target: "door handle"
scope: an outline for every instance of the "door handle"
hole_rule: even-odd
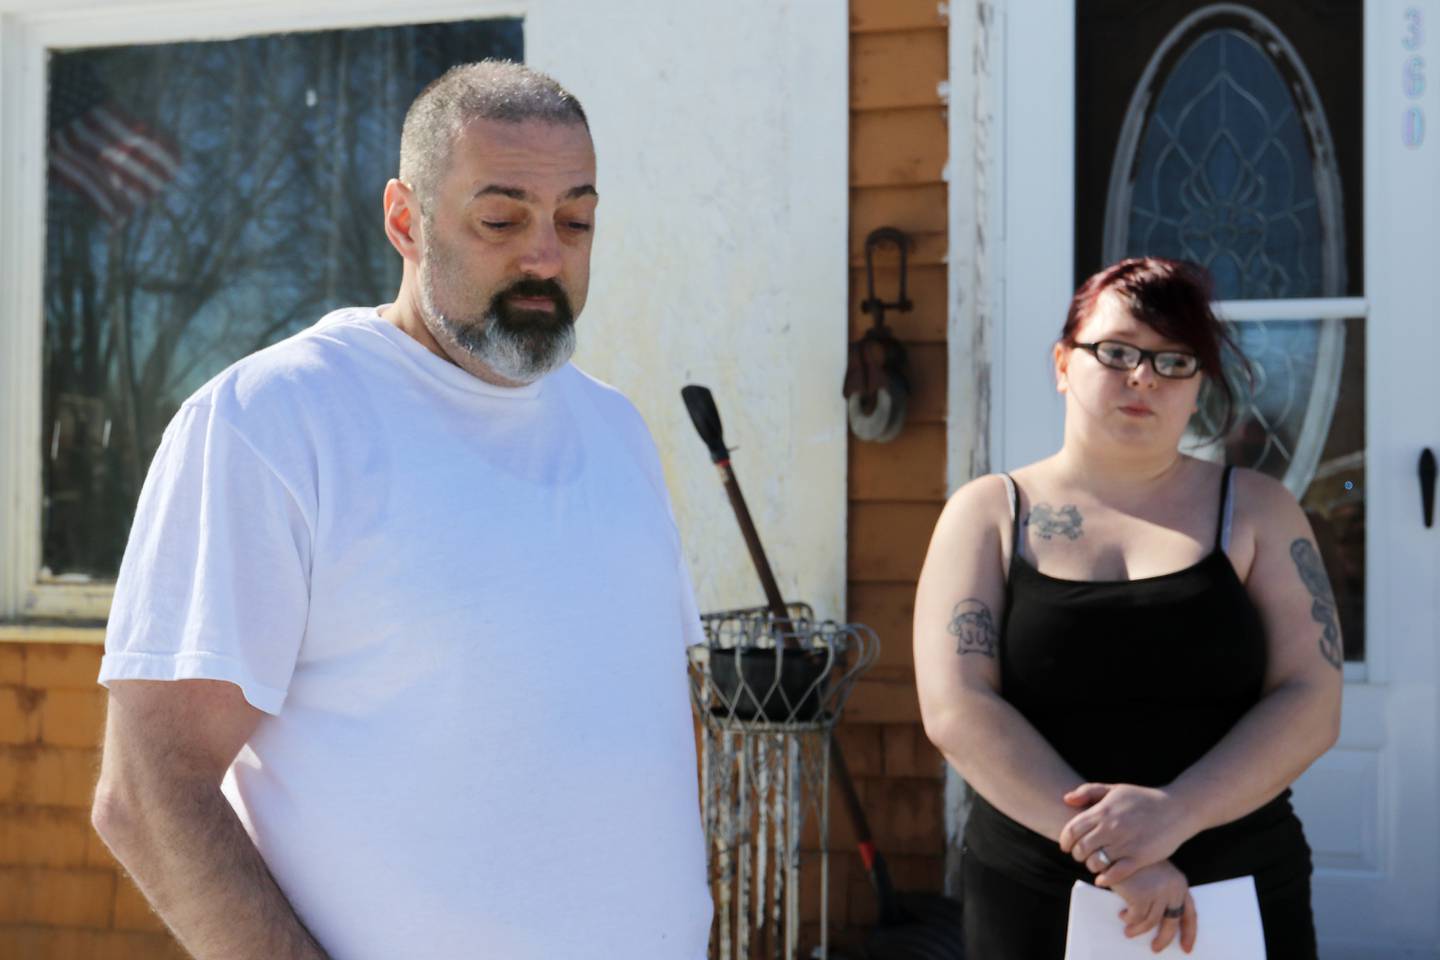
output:
[[[1424,525],[1427,529],[1433,527],[1435,492],[1437,469],[1436,457],[1431,449],[1427,447],[1421,452],[1418,469],[1421,492],[1422,511]]]

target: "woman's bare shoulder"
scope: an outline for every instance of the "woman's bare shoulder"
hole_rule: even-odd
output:
[[[1308,533],[1308,522],[1300,505],[1293,493],[1280,481],[1258,470],[1238,466],[1234,471],[1234,514],[1237,523],[1250,528],[1258,541],[1276,536],[1294,536]]]
[[[987,474],[968,481],[950,495],[937,523],[936,532],[938,536],[965,541],[973,540],[978,534],[983,539],[1008,527],[1011,519],[1010,494],[1003,474]]]
[[[982,532],[986,535],[996,534],[1007,544],[1014,517],[1010,486],[1007,476],[1017,485],[1017,494],[1023,502],[1025,490],[1044,486],[1051,473],[1048,460],[1042,460],[1019,468],[1007,474],[993,473],[980,476],[964,484],[951,495],[940,518],[938,529],[944,531],[957,531],[962,528],[968,533]]]
[[[1009,493],[1003,475],[990,473],[967,482],[950,496],[934,528],[921,574],[917,596],[937,594],[946,597],[946,609],[962,596],[989,598],[984,602],[999,602],[990,595],[1002,590],[1003,557],[1008,545],[1011,520]]]
[[[1237,466],[1233,469],[1236,499],[1242,498],[1246,503],[1266,508],[1273,508],[1277,506],[1292,506],[1298,509],[1299,505],[1295,497],[1283,483],[1267,474],[1255,469]]]
[[[1010,509],[1010,496],[1005,474],[991,473],[973,479],[964,484],[951,494],[946,506],[947,512],[953,510],[973,518],[1003,514],[1008,517]]]

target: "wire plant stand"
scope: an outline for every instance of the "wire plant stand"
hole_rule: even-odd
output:
[[[692,700],[702,728],[701,761],[702,807],[712,888],[716,895],[716,917],[710,945],[710,960],[794,959],[800,946],[802,915],[802,831],[807,815],[816,818],[818,884],[806,884],[812,893],[818,886],[819,958],[828,957],[828,859],[830,752],[834,726],[856,680],[878,655],[878,638],[868,626],[816,620],[808,604],[788,604],[789,620],[777,620],[768,607],[703,614],[704,642],[689,648]]]

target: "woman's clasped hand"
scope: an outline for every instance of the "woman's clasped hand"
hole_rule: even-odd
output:
[[[1125,934],[1129,937],[1139,937],[1153,929],[1157,931],[1151,947],[1156,952],[1164,950],[1178,934],[1182,950],[1187,953],[1193,949],[1198,934],[1198,920],[1195,905],[1189,890],[1188,880],[1180,870],[1166,860],[1139,869],[1126,880],[1112,884],[1112,889],[1124,898],[1127,905],[1118,915],[1125,924]]]
[[[1083,809],[1061,831],[1059,842],[1061,850],[1087,866],[1096,876],[1096,886],[1109,887],[1128,878],[1143,867],[1169,858],[1181,844],[1197,831],[1188,827],[1179,801],[1163,790],[1126,784],[1085,783],[1065,794],[1063,799],[1067,805]]]
[[[1152,948],[1157,952],[1165,949],[1178,935],[1181,948],[1187,953],[1192,950],[1198,933],[1198,919],[1186,876],[1167,859],[1195,831],[1187,830],[1180,802],[1163,790],[1126,784],[1084,783],[1063,795],[1064,803],[1082,810],[1061,829],[1059,847],[1094,873],[1096,886],[1109,888],[1125,899],[1127,905],[1119,914],[1128,937],[1139,937],[1155,929]]]

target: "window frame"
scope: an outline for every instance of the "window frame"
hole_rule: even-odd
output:
[[[521,17],[528,40],[527,0],[422,0],[401,6],[379,0],[254,0],[244,5],[186,0],[146,5],[0,0],[0,143],[19,145],[7,161],[0,161],[0,381],[0,620],[35,619],[102,621],[108,618],[113,591],[113,581],[42,578],[41,507],[44,493],[41,453],[44,313],[43,308],[46,165],[47,57],[49,50],[231,39],[255,35],[509,17]]]

